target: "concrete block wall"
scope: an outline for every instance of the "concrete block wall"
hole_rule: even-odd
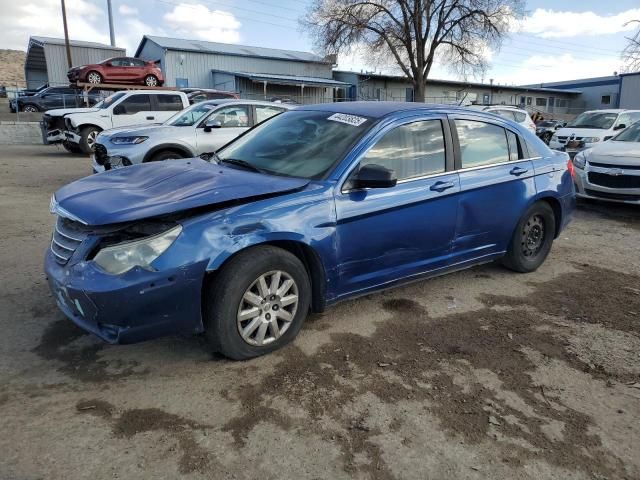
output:
[[[42,144],[42,137],[40,128],[38,122],[27,122],[5,121],[0,121],[0,145],[19,145]]]

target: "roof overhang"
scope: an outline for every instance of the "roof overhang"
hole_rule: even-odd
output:
[[[327,78],[289,75],[240,72],[235,72],[220,70],[211,70],[215,73],[222,73],[232,75],[241,78],[245,78],[257,83],[263,83],[280,85],[295,86],[326,87],[347,88],[352,84]]]

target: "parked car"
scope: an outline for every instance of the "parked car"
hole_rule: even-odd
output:
[[[559,120],[543,120],[536,124],[536,135],[548,145],[555,131],[565,126],[567,123]]]
[[[572,157],[582,150],[593,147],[612,138],[619,131],[640,120],[640,110],[608,109],[587,111],[579,115],[564,127],[556,131],[549,143],[550,148],[567,152]]]
[[[85,100],[84,93],[80,90],[69,87],[49,87],[34,95],[16,97],[10,103],[10,109],[13,113],[17,110],[25,112],[39,112],[54,109],[81,107],[85,105]],[[90,106],[96,103],[102,98],[98,93],[90,92],[87,97]]]
[[[230,92],[212,89],[187,88],[183,88],[180,90],[187,94],[190,104],[198,103],[204,101],[208,100],[227,99],[239,99],[239,95],[233,92]]]
[[[256,124],[286,110],[289,106],[249,100],[214,100],[195,104],[175,115],[161,125],[116,128],[105,131],[98,135],[93,156],[93,171],[97,172],[146,162],[195,157],[203,153],[215,151]]]
[[[71,145],[78,148],[84,153],[88,154],[93,152],[95,141],[99,133],[110,128],[140,125],[160,124],[176,113],[188,106],[188,99],[183,92],[164,90],[135,90],[117,92],[106,99],[98,106],[92,109],[68,110],[61,110],[55,113],[57,117],[64,117],[65,127],[64,135],[67,142]]]
[[[576,193],[578,197],[596,199],[640,205],[640,120],[620,132],[607,142],[603,142],[592,148],[577,153],[573,160],[575,172]]]
[[[536,126],[527,111],[521,108],[507,105],[471,105],[467,108],[475,109],[496,114],[520,124],[525,128],[535,134],[536,132]]]
[[[140,84],[151,87],[160,86],[164,83],[164,78],[160,69],[156,63],[152,61],[146,61],[141,59],[128,57],[120,57],[107,59],[99,63],[79,66],[71,68],[66,75],[71,83],[82,82],[95,84],[108,83],[117,83],[115,84],[127,83]]]
[[[18,96],[21,96],[34,95],[49,87],[49,83],[44,83],[39,86],[35,88],[28,88],[22,89],[18,91]]]
[[[86,177],[59,189],[52,198],[50,210],[59,216],[45,260],[45,273],[59,308],[77,325],[111,343],[134,342],[166,334],[204,332],[216,350],[233,359],[247,359],[275,350],[295,338],[310,310],[321,311],[332,303],[402,283],[499,259],[509,268],[522,273],[536,270],[547,257],[554,239],[569,222],[575,201],[571,165],[566,154],[552,151],[523,126],[496,116],[461,108],[411,103],[373,102],[349,102],[298,107],[268,120],[224,147],[208,162],[198,158],[177,160],[161,165],[142,164]]]
[[[84,108],[58,109],[49,110],[44,113],[40,122],[40,127],[42,135],[43,144],[47,145],[52,144],[60,144],[68,151],[72,153],[83,153],[79,145],[72,143],[67,140],[65,119],[67,115],[88,112],[94,112],[102,107],[102,100],[92,107]]]
[[[5,86],[4,85],[0,85],[0,98],[7,98],[7,91]]]

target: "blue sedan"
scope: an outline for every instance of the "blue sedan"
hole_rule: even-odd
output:
[[[131,343],[167,334],[204,332],[216,350],[233,359],[246,359],[270,352],[293,340],[310,311],[321,311],[338,301],[411,281],[500,259],[505,266],[517,272],[530,272],[542,265],[559,233],[569,222],[575,203],[572,165],[565,153],[554,152],[521,125],[492,114],[452,107],[408,103],[358,102],[306,106],[282,113],[236,139],[206,161],[198,158],[140,165],[83,178],[56,191],[50,209],[58,218],[45,261],[45,272],[59,307],[74,323],[111,343]]]

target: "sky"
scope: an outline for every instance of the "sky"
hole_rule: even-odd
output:
[[[530,84],[611,75],[624,69],[620,54],[626,43],[625,36],[631,36],[640,23],[624,25],[631,20],[640,20],[640,4],[637,0],[595,1],[529,0],[526,5],[527,15],[513,29],[499,50],[485,52],[491,68],[483,75],[466,79],[487,82],[491,79],[498,84]],[[112,0],[117,45],[125,48],[132,55],[144,34],[157,35],[314,52],[313,40],[301,29],[298,20],[305,12],[311,0]],[[60,0],[0,0],[0,48],[26,50],[30,35],[63,37]],[[70,39],[109,43],[106,0],[66,0]],[[395,68],[369,64],[366,57],[355,51],[340,54],[337,66],[340,70],[398,72]],[[430,78],[463,80],[444,65],[438,63],[431,71]]]

